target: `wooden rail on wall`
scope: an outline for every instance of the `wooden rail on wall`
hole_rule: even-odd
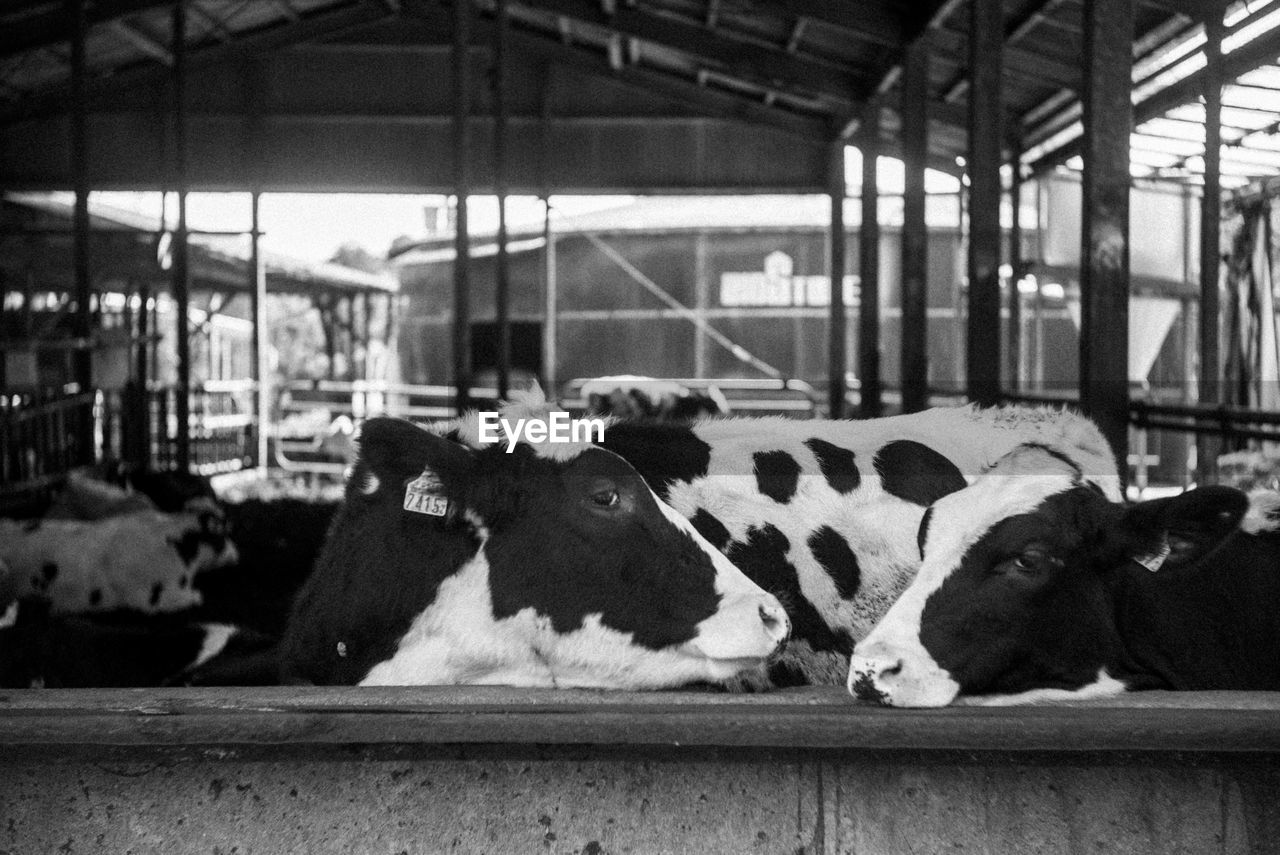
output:
[[[287,755],[316,758],[349,756],[350,748],[418,750],[465,745],[581,745],[622,747],[717,748],[867,751],[1128,752],[1239,752],[1280,754],[1280,693],[1141,693],[1083,703],[1025,707],[955,707],[938,710],[885,709],[852,701],[842,688],[828,687],[749,695],[691,692],[634,693],[475,687],[413,687],[379,688],[276,687],[236,689],[10,691],[0,696],[0,759],[126,757],[134,760],[193,751],[208,760]]]

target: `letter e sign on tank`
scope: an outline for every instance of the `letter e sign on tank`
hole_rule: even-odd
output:
[[[442,517],[448,514],[448,501],[444,494],[444,485],[431,469],[424,469],[423,473],[409,483],[406,488],[403,510],[426,515]]]

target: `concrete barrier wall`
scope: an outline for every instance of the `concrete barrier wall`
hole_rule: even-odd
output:
[[[1213,745],[1187,723],[1185,698],[1168,707],[1167,751],[1153,746],[1149,705],[1116,719],[1116,707],[916,713],[867,709],[831,692],[757,698],[636,696],[631,740],[599,739],[601,715],[619,707],[617,695],[572,694],[358,695],[295,692],[295,702],[269,704],[262,694],[240,698],[106,694],[86,704],[79,693],[0,697],[0,853],[417,853],[436,852],[659,853],[707,852],[818,853],[1280,853],[1280,755],[1262,730],[1246,733],[1251,744],[1223,751],[1242,721],[1280,723],[1272,699],[1251,697],[1228,710],[1222,698],[1201,699],[1195,710],[1216,713],[1221,744]],[[1099,748],[1098,730],[1080,722],[1133,720],[1129,747]],[[943,748],[938,735],[950,729],[957,743],[977,731],[986,745]],[[1026,747],[1049,731],[1052,722],[1061,747]],[[704,732],[679,716],[690,710],[709,724]],[[917,726],[877,733],[875,721]],[[293,725],[267,728],[249,712]],[[929,746],[903,745],[913,731]],[[717,719],[726,729],[714,745]]]

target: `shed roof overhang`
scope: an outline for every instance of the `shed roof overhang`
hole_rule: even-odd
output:
[[[964,148],[967,19],[958,0],[866,0],[856,6],[825,0],[755,0],[743,4],[700,0],[510,0],[507,88],[510,192],[821,192],[826,189],[827,148],[854,130],[868,98],[882,97],[886,106],[880,131],[888,155],[896,150],[895,89],[903,49],[928,31],[933,42],[930,166],[956,173]],[[188,185],[194,189],[450,191],[453,185],[449,88],[451,10],[432,0],[288,0],[253,4],[188,0]],[[169,3],[100,0],[89,5],[89,178],[95,188],[175,186],[169,87],[173,57]],[[58,2],[23,2],[0,14],[0,187],[70,186],[68,23]],[[1079,80],[1079,7],[1056,0],[1006,0],[1007,110],[1011,140],[1024,138],[1057,115],[1045,103],[1069,107]],[[1214,0],[1141,0],[1137,25],[1141,46],[1181,33]],[[485,86],[473,93],[471,173],[477,193],[492,190],[492,100]],[[476,82],[487,80],[494,13],[493,0],[478,0],[470,61]]]

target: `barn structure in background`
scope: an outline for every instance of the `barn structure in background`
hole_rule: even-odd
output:
[[[1099,419],[1122,461],[1146,458],[1138,431],[1197,436],[1203,477],[1221,437],[1278,439],[1270,212],[1280,166],[1280,0],[271,0],[17,0],[0,8],[0,169],[5,376],[0,412],[5,488],[30,487],[98,454],[109,428],[105,369],[136,381],[128,448],[152,465],[201,466],[206,426],[257,427],[253,449],[231,449],[241,462],[263,463],[267,408],[263,306],[271,289],[323,294],[351,340],[365,337],[370,301],[390,300],[395,288],[358,274],[277,264],[259,247],[258,199],[285,190],[455,194],[459,228],[401,259],[420,323],[447,332],[445,379],[411,415],[437,415],[489,396],[471,387],[474,368],[491,362],[499,390],[517,368],[554,375],[581,339],[611,344],[616,303],[641,289],[677,318],[645,316],[669,343],[684,336],[693,373],[751,370],[784,384],[810,380],[819,408],[834,416],[918,409],[936,399],[1064,401]],[[989,847],[1066,852],[1113,841],[1119,851],[1271,851],[1280,825],[1276,699],[1208,696],[1107,701],[1100,707],[915,713],[856,708],[841,694],[626,696],[475,689],[448,692],[284,687],[242,693],[13,693],[0,700],[1,781],[13,807],[0,841],[24,852],[108,846],[185,850],[223,839],[261,850],[462,847],[478,849],[886,851]],[[711,256],[698,271],[698,244],[732,243],[709,214],[685,234],[656,229],[641,236],[549,220],[540,234],[505,228],[472,246],[467,198],[487,194],[813,194],[820,202],[793,233],[758,219],[747,240],[775,242],[792,263],[786,320],[804,347],[754,333],[727,362],[716,349],[724,328],[760,322],[723,311],[727,294],[768,293],[770,267],[719,270],[721,306],[710,302]],[[186,195],[203,190],[251,193],[254,215],[244,253],[223,253],[188,224]],[[224,379],[200,376],[204,324],[250,337],[228,366],[249,402],[230,415],[202,409]],[[884,216],[875,156],[864,157],[858,217],[846,198],[845,144],[903,162],[901,226]],[[174,222],[129,224],[94,205],[95,190],[168,191]],[[930,230],[926,168],[962,179],[956,232]],[[615,245],[668,242],[695,262],[661,283]],[[150,418],[156,334],[173,355],[163,418]],[[1154,346],[1132,331],[1170,315],[1174,302],[1184,321]],[[1027,205],[1074,225],[1057,233],[1008,214]],[[1180,386],[1176,401],[1146,393],[1151,365]],[[1132,251],[1155,220],[1168,245],[1149,259]],[[967,271],[953,292],[936,286],[938,266]],[[594,291],[582,276],[589,265],[618,279]],[[251,296],[235,323],[222,318],[233,294]],[[674,349],[650,356],[655,371],[674,370]],[[25,194],[70,193],[54,210]],[[1068,359],[1054,358],[1051,338],[1075,343]],[[944,329],[955,344],[943,357],[930,350]],[[1224,191],[1232,190],[1230,228],[1220,227]],[[386,388],[347,384],[368,402]],[[930,313],[936,293],[948,294],[947,314]],[[1219,261],[1230,233],[1228,291]],[[629,347],[656,347],[628,329]],[[797,265],[807,296],[796,306]]]

